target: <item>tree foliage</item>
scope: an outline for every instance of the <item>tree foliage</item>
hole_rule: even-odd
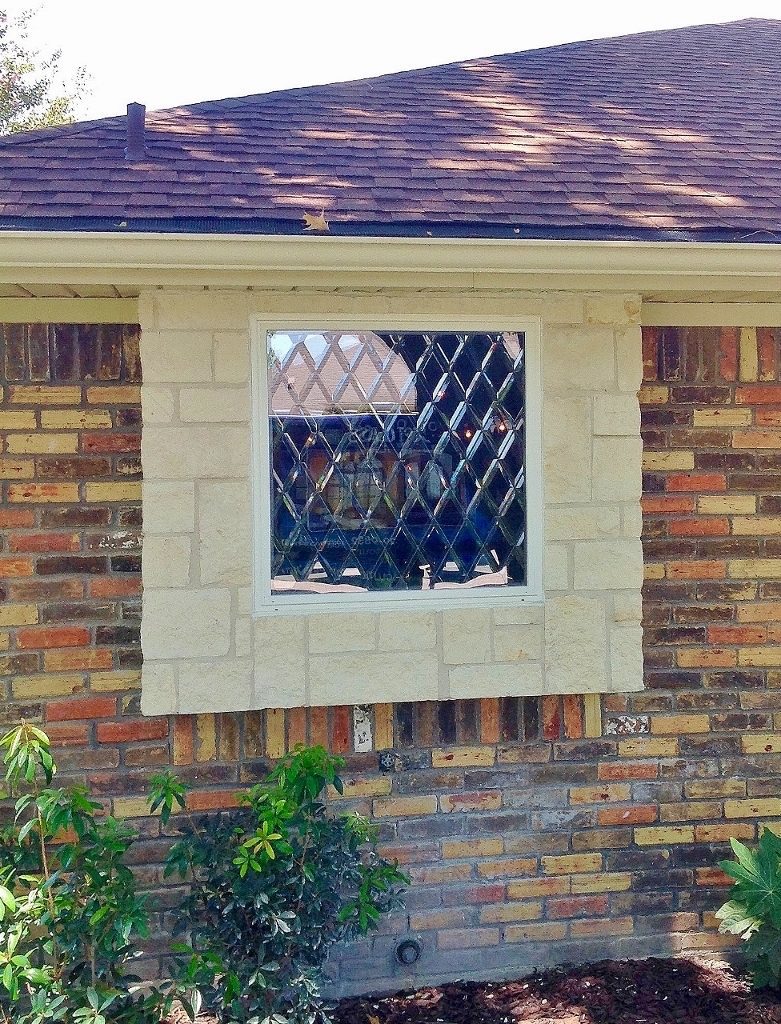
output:
[[[0,9],[0,135],[73,122],[76,107],[86,90],[87,75],[83,68],[79,68],[69,80],[63,78],[60,65],[61,50],[46,54],[30,47],[28,38],[29,26],[35,12],[27,11],[13,18]]]

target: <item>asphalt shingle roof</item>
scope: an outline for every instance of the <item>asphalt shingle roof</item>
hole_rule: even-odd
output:
[[[303,214],[325,211],[332,233],[487,235],[575,237],[691,237],[781,241],[781,21],[749,20],[568,44],[359,81],[194,104],[147,114],[147,158],[134,164],[124,157],[126,121],[123,116],[8,137],[0,142],[0,227],[293,232],[303,231]]]

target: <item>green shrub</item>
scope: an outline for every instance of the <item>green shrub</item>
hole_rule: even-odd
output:
[[[92,801],[84,787],[52,788],[56,768],[46,733],[25,722],[0,739],[4,759],[7,796],[15,799],[12,822],[0,832],[0,1020],[5,1024],[40,1024],[61,1021],[71,1024],[158,1024],[171,1005],[174,989],[132,990],[138,979],[127,970],[136,953],[136,940],[149,934],[145,901],[136,893],[133,876],[123,860],[137,834],[113,817],[98,817],[101,805]],[[172,777],[159,777],[154,794],[167,817],[179,792]]]
[[[720,862],[720,866],[734,881],[731,891],[731,899],[718,910],[716,915],[720,920],[720,932],[738,935],[745,941],[745,955],[750,969],[754,986],[758,988],[770,986],[778,987],[781,982],[781,840],[772,831],[764,829],[754,852],[735,839],[730,840],[736,860]]]
[[[187,956],[180,981],[198,992],[200,1000],[222,1020],[244,1024],[282,1024],[287,1021],[306,1024],[327,1019],[318,991],[328,950],[338,941],[369,932],[385,912],[401,904],[400,887],[409,880],[397,868],[377,855],[375,830],[357,815],[328,816],[322,794],[328,784],[343,789],[337,773],[343,762],[319,747],[298,750],[278,763],[266,782],[247,791],[238,810],[179,824],[184,837],[171,849],[166,870],[191,879],[191,891],[181,911],[181,930],[189,932],[191,947],[179,947]]]

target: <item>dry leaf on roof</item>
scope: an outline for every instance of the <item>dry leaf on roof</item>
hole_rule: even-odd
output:
[[[329,230],[329,223],[326,217],[323,209],[320,214],[314,214],[304,213],[303,218],[305,226],[305,230],[312,231],[322,231],[324,232]]]

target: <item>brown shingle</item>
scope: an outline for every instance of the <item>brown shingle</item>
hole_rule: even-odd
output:
[[[250,230],[299,230],[303,213],[324,209],[334,231],[417,231],[427,227],[451,233],[527,230],[540,234],[621,236],[668,232],[716,237],[772,238],[781,228],[781,21],[752,20],[575,43],[353,82],[210,102],[151,113],[147,117],[147,159],[138,165],[126,162],[124,116],[10,137],[0,143],[0,216],[6,226],[36,226],[35,218],[63,218],[63,228],[76,218],[157,219],[213,218],[206,230],[220,230],[220,221],[239,220]]]

